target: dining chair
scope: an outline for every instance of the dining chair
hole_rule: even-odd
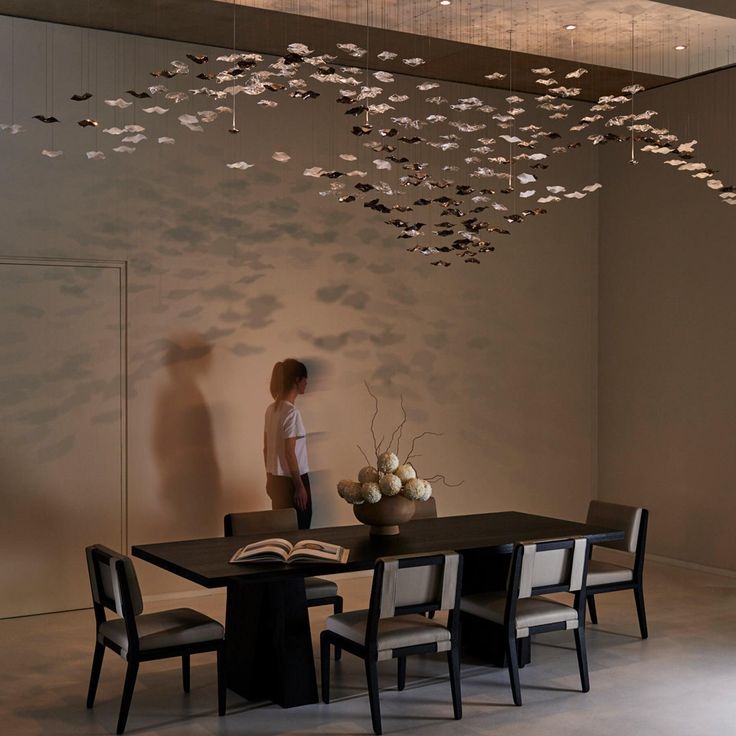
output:
[[[325,703],[330,702],[330,646],[339,647],[364,660],[373,729],[376,735],[382,733],[378,683],[378,663],[395,657],[398,661],[398,690],[404,690],[406,674],[406,658],[414,654],[447,652],[454,718],[462,718],[459,649],[459,606],[462,572],[462,557],[454,552],[439,552],[428,555],[378,558],[374,570],[369,608],[330,616],[320,637],[322,698]],[[426,618],[420,613],[429,609],[449,612],[446,624]]]
[[[625,538],[621,541],[607,542],[594,545],[593,554],[598,546],[605,547],[627,552],[630,557],[630,565],[620,565],[594,559],[589,560],[586,588],[587,603],[592,624],[598,624],[595,596],[604,593],[632,589],[634,595],[641,638],[647,639],[648,635],[643,588],[643,573],[648,521],[649,514],[647,509],[593,500],[590,503],[587,516],[587,524],[625,530]]]
[[[514,703],[518,706],[522,705],[518,663],[517,641],[536,634],[559,630],[573,630],[575,640],[582,691],[589,692],[589,680],[585,640],[585,580],[588,558],[587,538],[573,538],[561,540],[547,540],[514,544],[506,591],[491,591],[462,596],[461,611],[503,627],[505,634],[505,649]],[[544,593],[575,592],[573,606],[544,597]]]
[[[124,732],[140,662],[176,657],[182,657],[182,679],[184,692],[190,691],[190,655],[213,651],[217,653],[218,713],[225,716],[226,700],[224,629],[220,623],[203,614],[188,608],[181,608],[144,615],[141,592],[131,559],[101,545],[93,545],[85,548],[96,624],[96,640],[86,705],[88,709],[93,707],[102,666],[105,647],[109,648],[126,660],[127,667],[116,732],[120,735]],[[120,618],[106,619],[105,609],[115,612]]]
[[[276,534],[282,532],[298,531],[296,510],[292,508],[252,512],[234,513],[227,514],[224,518],[224,532],[226,537],[259,534]],[[327,579],[316,577],[304,579],[308,607],[327,605],[332,605],[334,613],[341,613],[343,609],[343,599],[338,593],[337,584]]]

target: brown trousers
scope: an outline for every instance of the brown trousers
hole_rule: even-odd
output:
[[[266,490],[272,504],[272,509],[295,508],[297,514],[298,526],[299,529],[309,529],[311,524],[312,511],[311,488],[308,473],[300,476],[307,492],[308,500],[306,508],[302,511],[296,508],[294,502],[294,482],[290,476],[280,476],[267,474],[267,483]]]

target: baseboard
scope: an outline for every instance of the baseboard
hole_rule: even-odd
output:
[[[692,562],[655,554],[646,554],[644,559],[648,562],[652,562],[665,565],[672,567],[677,567],[729,578],[736,578],[736,570],[732,570],[714,567]],[[607,557],[609,556],[614,559],[625,559],[630,562],[631,558],[630,554],[623,551],[607,548],[597,548],[596,555]]]
[[[652,555],[646,554],[645,559],[651,561],[675,567],[690,569],[701,572],[731,578],[736,578],[736,570],[732,570],[703,565],[701,564],[658,555]]]

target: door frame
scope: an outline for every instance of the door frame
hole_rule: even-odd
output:
[[[128,371],[128,323],[127,260],[108,259],[60,258],[7,256],[0,254],[0,266],[6,265],[35,266],[70,268],[98,268],[117,270],[119,290],[119,308],[120,384],[120,469],[120,517],[121,521],[120,536],[120,548],[125,554],[129,554],[128,519]]]

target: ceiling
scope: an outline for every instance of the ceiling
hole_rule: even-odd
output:
[[[590,72],[574,83],[583,89],[579,99],[596,100],[600,95],[614,93],[634,80],[649,88],[736,62],[736,0],[670,0],[661,3],[648,0],[452,0],[451,6],[440,6],[439,0],[234,0],[165,0],[0,0],[0,14],[226,48],[232,46],[235,25],[237,49],[282,56],[288,43],[299,41],[318,51],[337,54],[338,62],[448,81],[509,88],[509,81],[487,81],[484,75],[497,71],[511,74],[514,90],[540,93],[531,69],[549,65],[561,75],[583,64]],[[335,44],[352,42],[370,50],[360,62],[337,49]],[[415,70],[401,63],[400,59],[420,56],[428,62]],[[382,49],[399,53],[397,61],[381,62],[375,57]],[[689,47],[677,53],[672,47],[679,42]],[[568,22],[578,26],[573,32],[562,29]],[[635,62],[632,73],[632,37]]]
[[[647,0],[452,0],[449,6],[441,6],[438,0],[343,0],[336,2],[321,0],[217,0],[221,2],[321,18],[504,49],[509,49],[509,29],[513,30],[511,42],[514,51],[628,70],[632,67],[632,40],[634,49],[634,68],[640,72],[674,78],[680,78],[736,62],[736,2],[732,0],[672,0],[664,3]],[[563,30],[565,24],[576,24],[575,31]],[[687,45],[681,52],[673,48],[678,44]]]

